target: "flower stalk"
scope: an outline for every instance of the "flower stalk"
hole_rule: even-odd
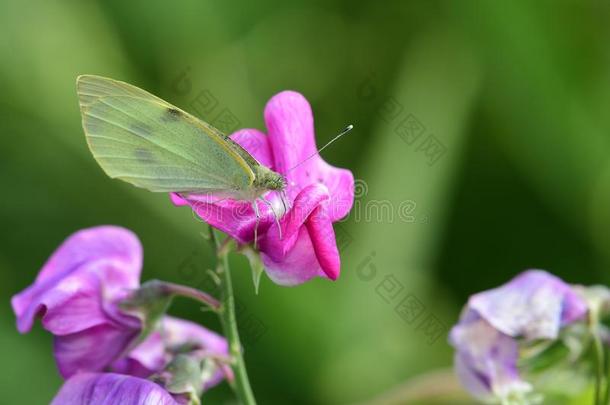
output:
[[[605,382],[605,386],[603,398],[602,403],[605,404],[610,404],[610,361],[609,357],[610,353],[609,354],[607,350],[604,350],[605,358],[604,370]],[[602,340],[602,348],[604,344]]]
[[[604,399],[605,394],[603,394],[604,390],[605,371],[604,360],[604,351],[599,334],[595,325],[592,325],[591,330],[593,342],[593,347],[595,366],[594,400],[594,405],[606,405],[607,403]]]
[[[232,385],[240,402],[245,405],[255,405],[256,403],[250,384],[242,353],[241,346],[235,313],[235,308],[232,284],[228,259],[229,250],[224,243],[220,242],[214,230],[210,226],[210,233],[214,248],[217,252],[217,272],[221,280],[220,286],[222,294],[222,305],[219,313],[224,333],[229,345],[229,354],[232,359],[231,366],[234,373],[234,380]]]
[[[209,307],[213,312],[218,312],[221,306],[220,302],[210,295],[204,292],[194,288],[173,283],[167,282],[161,282],[165,287],[168,294],[179,296],[192,299],[197,301]]]
[[[607,373],[607,364],[608,360],[605,352],[601,337],[600,325],[599,306],[591,306],[588,317],[589,329],[592,340],[594,360],[595,364],[594,397],[594,405],[608,405],[608,399],[610,384]]]

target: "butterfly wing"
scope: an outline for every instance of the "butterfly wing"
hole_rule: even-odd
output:
[[[129,84],[97,76],[85,75],[77,78],[77,88],[81,110],[83,125],[89,146],[95,158],[109,177],[121,179],[139,187],[158,192],[208,193],[221,192],[228,194],[242,195],[250,188],[255,176],[250,164],[234,146],[240,147],[219,131],[191,115],[147,92]]]

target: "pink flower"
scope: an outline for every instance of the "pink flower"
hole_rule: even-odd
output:
[[[54,353],[61,375],[67,378],[80,371],[97,371],[102,369],[123,352],[140,333],[140,319],[121,313],[117,304],[133,289],[138,288],[142,261],[142,248],[136,236],[128,230],[113,226],[100,226],[79,231],[69,237],[53,254],[43,267],[33,284],[12,298],[11,303],[17,318],[17,328],[22,334],[30,330],[36,317],[41,316],[43,327],[54,335]]]
[[[521,353],[520,346],[529,342],[545,340],[553,341],[558,339],[561,329],[584,318],[588,310],[586,300],[579,295],[573,287],[557,277],[545,271],[532,269],[523,272],[502,286],[475,294],[471,296],[458,324],[453,327],[450,334],[450,342],[455,348],[455,368],[458,377],[466,389],[474,396],[483,401],[491,402],[495,401],[503,403],[509,399],[524,398],[528,396],[534,387],[524,379],[518,367]]]
[[[139,281],[142,263],[142,248],[136,236],[129,230],[113,226],[100,226],[79,231],[68,238],[53,254],[41,270],[33,285],[13,297],[12,304],[17,317],[18,330],[23,333],[30,330],[36,317],[41,317],[43,327],[54,335],[54,353],[61,376],[68,378],[82,372],[93,372],[105,370],[111,366],[113,371],[145,377],[162,372],[178,353],[190,356],[201,364],[209,359],[200,390],[213,386],[229,373],[218,359],[228,357],[227,343],[224,338],[194,323],[166,316],[159,323],[158,329],[154,331],[141,343],[132,349],[142,331],[142,318],[147,315],[135,309],[138,317],[129,315],[120,309],[121,303],[132,296],[132,292],[140,287]]]
[[[346,216],[352,207],[354,194],[354,180],[351,171],[330,166],[318,155],[305,160],[316,153],[312,110],[308,102],[300,93],[285,91],[274,96],[267,104],[264,115],[268,131],[268,136],[254,129],[244,129],[232,134],[231,138],[242,146],[262,164],[283,175],[287,181],[287,196],[290,203],[289,211],[285,213],[279,197],[274,191],[266,196],[276,211],[285,214],[280,221],[281,235],[274,223],[275,219],[272,211],[265,203],[257,202],[261,216],[258,231],[260,252],[268,275],[274,282],[284,285],[297,285],[318,276],[336,280],[340,272],[340,259],[332,224]],[[214,203],[218,198],[202,195],[190,195],[185,199],[173,194],[172,201],[177,205],[189,204],[204,221],[228,234],[242,244],[253,242],[256,217],[248,201],[226,200]]]

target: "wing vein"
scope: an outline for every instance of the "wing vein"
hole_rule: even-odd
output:
[[[196,162],[184,156],[180,155],[149,139],[140,135],[133,130],[107,118],[93,114],[89,110],[86,114],[91,117],[95,118],[122,129],[140,138],[169,153],[185,161],[202,169],[206,169]],[[129,114],[128,114],[109,105],[111,107],[120,112],[124,113],[134,119],[136,118]],[[103,103],[107,105],[107,103]]]

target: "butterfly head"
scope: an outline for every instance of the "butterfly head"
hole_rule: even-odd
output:
[[[286,186],[286,182],[283,176],[271,170],[264,166],[257,166],[255,176],[254,184],[255,188],[259,190],[272,191],[280,191],[284,190]]]

